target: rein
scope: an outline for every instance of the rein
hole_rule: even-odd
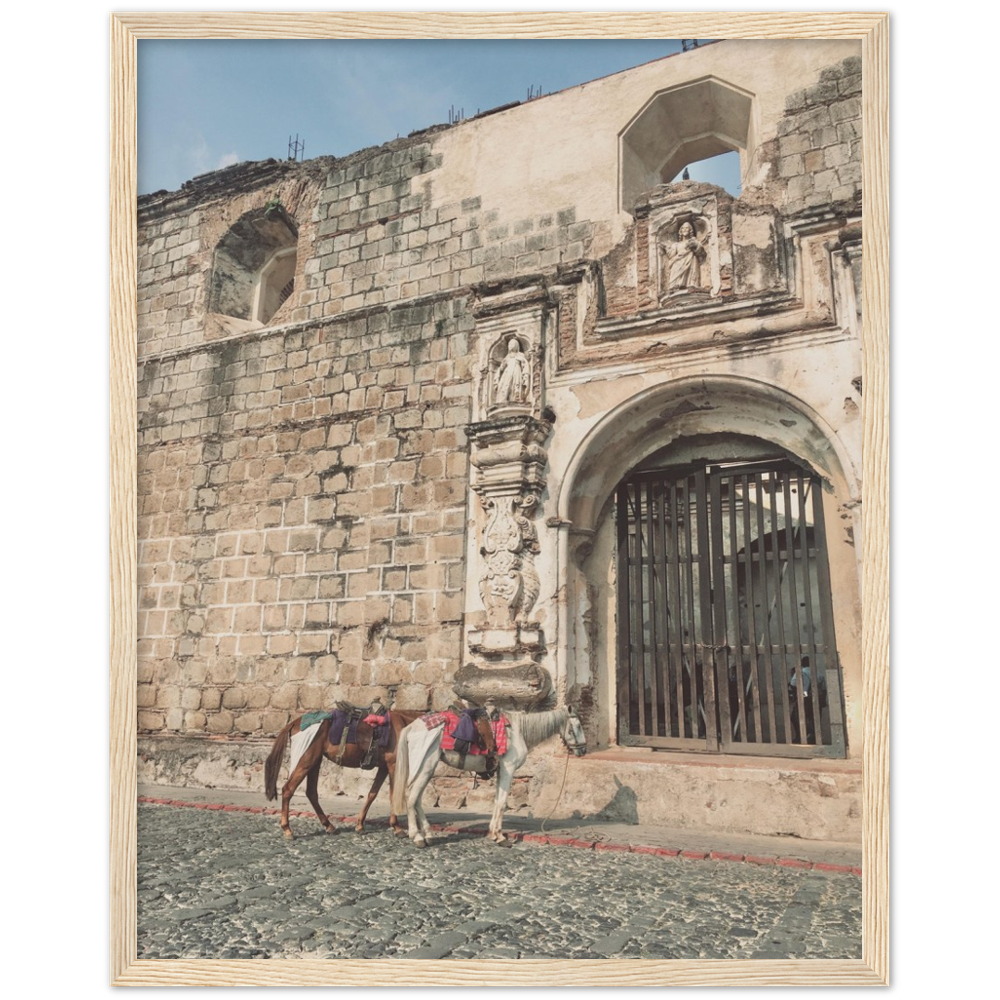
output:
[[[570,759],[573,754],[578,747],[587,745],[569,741],[566,737],[566,732],[570,729],[568,718],[565,730],[560,733],[560,738],[567,751],[565,758],[564,771],[559,792],[551,811],[543,821],[540,827],[540,832],[545,832],[546,825],[553,815],[561,800],[568,774],[568,767]]]

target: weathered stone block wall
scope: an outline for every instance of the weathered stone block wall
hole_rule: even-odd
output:
[[[815,84],[789,95],[785,103],[785,116],[777,123],[777,138],[768,143],[766,155],[773,160],[779,191],[769,185],[761,192],[769,202],[782,205],[786,214],[831,203],[860,202],[862,177],[861,68],[861,57],[849,57],[838,64],[824,69]]]
[[[300,308],[292,313],[292,320],[307,319],[464,288],[486,282],[553,269],[559,262],[584,257],[594,228],[588,222],[577,222],[574,208],[568,207],[512,222],[500,222],[498,210],[481,211],[482,199],[476,194],[432,208],[429,181],[423,191],[413,187],[422,174],[442,167],[442,156],[434,154],[432,142],[393,152],[380,152],[363,162],[337,167],[330,173],[317,210],[318,235],[313,258],[306,267],[308,289],[299,300]]]
[[[328,706],[341,698],[361,702],[396,685],[401,706],[447,704],[461,646],[468,455],[463,427],[469,420],[468,338],[472,325],[461,300],[442,300],[392,311],[380,310],[291,332],[269,331],[147,362],[140,369],[139,546],[140,579],[139,722],[141,730],[271,733],[300,711]]]
[[[215,249],[228,230],[246,212],[276,200],[299,225],[295,291],[267,326],[299,323],[375,306],[466,289],[475,284],[534,274],[586,256],[594,236],[594,224],[578,220],[572,204],[515,220],[502,220],[497,209],[481,211],[482,199],[475,191],[435,206],[429,177],[442,170],[442,156],[435,153],[432,138],[400,140],[338,160],[326,158],[302,164],[245,164],[193,181],[181,192],[161,198],[153,195],[140,216],[139,301],[140,354],[146,357],[233,335],[261,325],[207,313]],[[221,197],[226,174],[234,191]]]

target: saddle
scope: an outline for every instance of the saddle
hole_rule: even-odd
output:
[[[339,746],[334,760],[339,763],[342,759],[348,745],[357,745],[364,755],[360,764],[361,769],[372,769],[377,766],[379,749],[388,747],[391,737],[389,710],[384,707],[379,700],[367,707],[355,706],[342,702],[329,715],[331,721],[328,741]],[[364,724],[365,728],[359,732],[359,724]]]
[[[453,705],[443,713],[445,726],[441,744],[442,752],[453,751],[463,759],[468,755],[485,756],[485,770],[480,773],[487,780],[495,774],[498,766],[498,758],[497,753],[488,749],[480,736],[476,723],[481,718],[491,719],[491,713],[485,708],[463,708]]]

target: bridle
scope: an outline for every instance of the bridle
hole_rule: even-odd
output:
[[[571,708],[564,730],[560,733],[560,737],[566,749],[576,756],[584,756],[587,751],[586,737],[579,719],[575,712]]]

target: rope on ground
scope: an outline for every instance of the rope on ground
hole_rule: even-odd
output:
[[[565,756],[565,763],[564,772],[559,792],[556,800],[548,816],[542,822],[540,830],[543,834],[546,828],[546,824],[552,817],[560,802],[565,785],[568,772],[568,767],[570,755],[568,751]]]

